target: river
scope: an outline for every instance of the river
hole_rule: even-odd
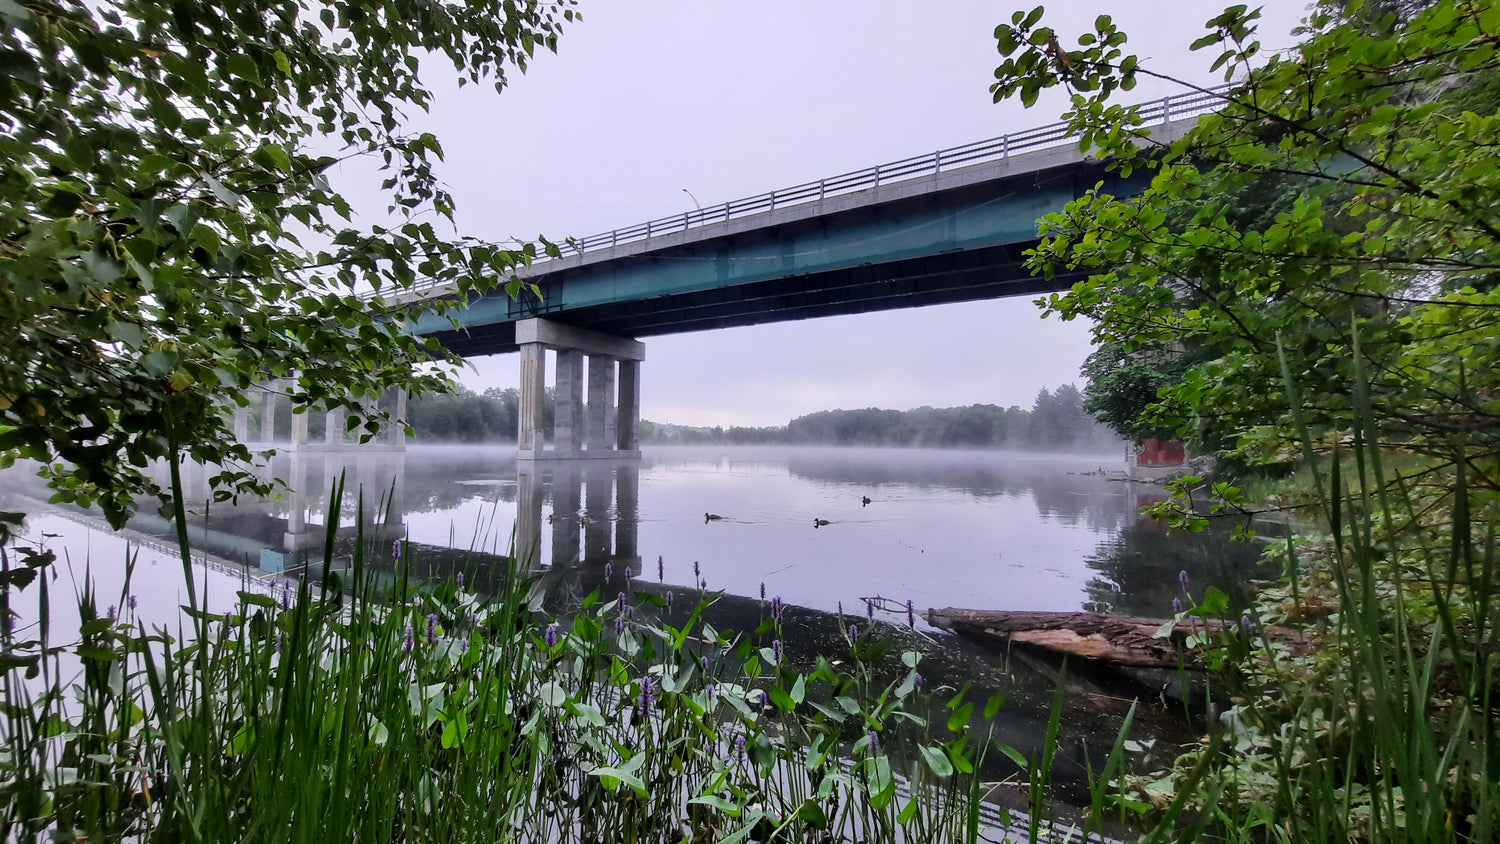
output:
[[[402,539],[418,575],[442,578],[463,570],[477,584],[519,548],[548,587],[552,609],[565,613],[595,588],[611,596],[628,569],[638,587],[687,595],[722,591],[717,626],[753,628],[760,613],[761,590],[792,605],[793,650],[807,656],[841,648],[842,612],[862,617],[872,608],[891,634],[925,651],[937,682],[1012,694],[996,727],[999,737],[1027,754],[1041,742],[1059,667],[1025,654],[996,654],[926,627],[926,608],[1101,611],[1165,617],[1182,592],[1178,573],[1186,571],[1195,591],[1213,583],[1231,594],[1256,576],[1260,545],[1228,542],[1226,529],[1171,535],[1142,511],[1165,494],[1157,487],[1109,480],[1104,473],[1122,468],[1119,457],[920,450],[781,448],[647,448],[639,462],[602,460],[517,466],[514,447],[422,446],[400,451],[307,452],[278,456],[267,471],[295,487],[272,499],[208,505],[207,471],[193,466],[186,471],[193,548],[217,573],[204,576],[210,593],[229,601],[238,578],[278,579],[322,564],[333,484],[345,483],[334,556],[348,555],[360,515],[373,564],[392,568],[391,543]],[[1138,732],[1188,742],[1193,731],[1146,683],[1075,670],[1068,673],[1064,740],[1078,752],[1062,754],[1057,779],[1079,786],[1087,757],[1108,749],[1123,713],[1139,697]],[[85,563],[106,596],[122,578],[127,542],[103,529],[97,518],[43,504],[47,493],[35,478],[16,468],[0,476],[0,509],[27,512],[30,538],[59,547],[77,582]],[[151,587],[140,591],[141,613],[168,619],[183,598],[181,568],[170,558],[172,533],[166,520],[147,512],[132,522],[130,534]]]

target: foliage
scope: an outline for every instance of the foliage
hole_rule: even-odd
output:
[[[561,25],[576,18],[570,2],[445,3],[327,0],[279,5],[202,2],[25,0],[0,4],[0,123],[6,127],[0,142],[0,462],[26,456],[43,462],[59,499],[98,504],[119,525],[138,496],[162,492],[141,470],[149,461],[183,453],[208,464],[250,460],[230,432],[229,409],[253,383],[291,376],[297,406],[342,404],[358,416],[360,400],[399,384],[422,392],[447,383],[424,365],[442,351],[401,331],[414,309],[390,295],[420,279],[443,278],[463,294],[505,277],[513,295],[521,289],[510,269],[536,255],[535,245],[512,249],[440,232],[453,221],[453,203],[434,170],[443,150],[432,134],[403,134],[404,116],[433,100],[418,71],[446,61],[467,81],[505,85],[507,68],[523,70],[537,48],[554,49]],[[328,178],[335,163],[368,158],[389,200],[386,222],[361,222]],[[225,469],[222,495],[257,483],[247,472]],[[384,293],[368,301],[355,295],[362,289]]]
[[[1500,171],[1495,166],[1500,108],[1500,7],[1466,0],[1413,4],[1320,3],[1307,16],[1301,45],[1283,55],[1261,56],[1254,13],[1239,5],[1212,19],[1194,48],[1215,50],[1215,69],[1240,82],[1177,143],[1155,144],[1136,113],[1109,100],[1152,71],[1124,52],[1125,38],[1105,15],[1068,50],[1036,11],[996,30],[1006,61],[997,71],[996,98],[1062,84],[1074,92],[1069,118],[1091,147],[1123,169],[1152,172],[1151,188],[1128,201],[1094,191],[1047,220],[1031,266],[1042,273],[1082,268],[1090,278],[1043,304],[1062,318],[1095,318],[1097,339],[1129,352],[1181,342],[1208,358],[1159,390],[1157,411],[1200,439],[1228,441],[1247,459],[1282,462],[1297,456],[1314,477],[1328,540],[1286,549],[1288,587],[1265,597],[1253,621],[1327,619],[1313,654],[1294,654],[1267,639],[1252,653],[1225,656],[1249,688],[1223,715],[1210,742],[1179,759],[1175,774],[1118,805],[1160,809],[1156,838],[1175,840],[1210,834],[1233,840],[1489,841],[1500,800],[1500,756],[1494,695],[1496,526],[1500,521],[1500,303],[1495,284],[1500,252]],[[1222,482],[1212,489],[1223,505],[1239,506],[1239,491]]]

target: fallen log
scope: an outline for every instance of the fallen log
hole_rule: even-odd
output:
[[[1061,655],[1092,660],[1112,665],[1145,668],[1185,668],[1199,670],[1203,667],[1201,648],[1188,648],[1186,639],[1194,632],[1193,623],[1181,620],[1172,625],[1169,636],[1158,638],[1156,634],[1172,620],[1084,612],[987,611],[954,608],[927,610],[928,624],[967,638],[997,644],[1021,644]],[[1263,632],[1272,638],[1290,643],[1300,641],[1296,632],[1283,628],[1268,628]],[[1231,622],[1209,621],[1209,629],[1216,632],[1232,626]]]

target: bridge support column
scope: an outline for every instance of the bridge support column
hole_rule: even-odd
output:
[[[233,431],[235,438],[238,443],[244,444],[250,442],[250,407],[235,406],[233,410]]]
[[[406,440],[407,393],[405,389],[397,387],[392,390],[392,399],[390,415],[391,419],[389,431],[389,445],[404,449]]]
[[[325,425],[324,440],[325,444],[330,446],[342,444],[345,424],[345,409],[341,406],[337,406],[327,409],[325,416]]]
[[[521,350],[521,403],[518,436],[518,459],[527,460],[550,458],[639,458],[635,429],[639,418],[640,364],[644,357],[644,344],[632,340],[537,318],[516,322],[516,340]],[[545,395],[545,351],[556,351],[558,368],[555,401],[554,447],[549,450],[544,445],[542,408]],[[588,355],[588,410],[585,431],[583,356]],[[619,369],[617,400],[617,365]]]
[[[308,445],[309,433],[309,424],[310,420],[307,412],[297,413],[295,407],[291,422],[291,448],[296,449],[304,448]]]
[[[276,402],[278,396],[278,386],[276,382],[270,382],[262,394],[262,409],[260,441],[266,443],[274,441]]]

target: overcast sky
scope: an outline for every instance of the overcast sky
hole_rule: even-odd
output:
[[[970,0],[602,0],[581,4],[583,19],[564,31],[557,55],[543,55],[500,96],[487,86],[444,89],[427,120],[446,148],[443,174],[456,199],[461,232],[490,239],[583,236],[694,208],[686,188],[705,206],[1052,122],[1063,107],[1055,95],[1027,111],[1017,101],[994,105],[987,89],[999,62],[992,30],[1023,4]],[[1043,318],[1028,297],[648,338],[641,414],[648,419],[698,425],[770,425],[818,409],[992,404],[1030,406],[1039,389],[1075,382],[1089,349],[1088,325]],[[1207,82],[1210,57],[1186,49],[1223,5],[1195,0],[1072,1],[1048,3],[1047,22],[1069,36],[1087,30],[1098,13],[1110,13],[1130,36],[1129,48],[1158,70]],[[477,359],[461,380],[475,390],[518,385],[516,354]],[[1281,0],[1267,4],[1262,36],[1267,45],[1285,46],[1305,3]],[[1146,80],[1133,92],[1140,100],[1177,91]]]

